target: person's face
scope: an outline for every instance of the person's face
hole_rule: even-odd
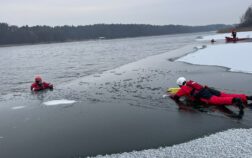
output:
[[[35,82],[40,85],[43,83],[41,82],[43,81],[39,80]]]

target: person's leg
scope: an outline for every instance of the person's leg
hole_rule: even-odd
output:
[[[244,94],[230,94],[222,92],[221,93],[220,97],[229,97],[240,98],[244,104],[247,104],[248,97]],[[251,99],[252,101],[252,97],[251,95]]]
[[[241,110],[245,109],[244,108],[242,100],[239,98],[233,98],[232,102]]]
[[[221,97],[213,96],[208,100],[208,104],[213,105],[230,105],[235,104],[240,110],[244,110],[242,109],[244,108],[242,100],[240,98],[230,97]]]
[[[246,96],[247,101],[248,100],[252,100],[252,96]]]
[[[233,97],[223,97],[213,96],[208,100],[208,104],[215,105],[232,105],[233,103]]]

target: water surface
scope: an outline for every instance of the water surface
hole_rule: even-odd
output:
[[[221,112],[214,112],[204,113],[196,111],[179,110],[178,106],[170,99],[162,97],[168,87],[174,87],[177,77],[182,76],[231,92],[252,94],[249,86],[251,79],[251,75],[238,73],[226,72],[224,68],[216,67],[198,66],[177,62],[173,62],[169,59],[194,51],[193,47],[207,43],[199,43],[194,40],[200,34],[184,34],[186,35],[163,36],[93,41],[10,47],[0,48],[1,62],[1,81],[0,132],[0,157],[25,158],[73,158],[139,150],[168,146],[184,142],[219,131],[231,128],[251,128],[251,110],[246,109],[243,120],[231,119]],[[29,87],[34,74],[41,74],[46,80],[55,84],[55,90],[34,94],[30,94]],[[238,110],[234,107],[230,107],[234,112]],[[59,100],[66,102],[59,105]],[[45,105],[49,102],[54,104]]]

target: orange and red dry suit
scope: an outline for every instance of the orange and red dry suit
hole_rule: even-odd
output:
[[[43,82],[40,84],[36,82],[34,82],[31,86],[31,90],[34,91],[38,91],[46,89],[53,89],[53,85],[49,83]]]
[[[193,101],[198,100],[203,102],[207,104],[214,105],[229,105],[233,104],[233,99],[235,98],[239,98],[241,99],[243,103],[247,104],[247,96],[244,94],[229,94],[212,89],[201,85],[196,82],[189,80],[191,81],[187,81],[185,85],[181,86],[180,89],[174,96],[175,99],[179,99],[180,97],[185,96],[192,100]]]

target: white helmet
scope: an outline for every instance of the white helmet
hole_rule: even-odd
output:
[[[179,77],[176,82],[179,86],[181,86],[185,84],[186,80],[187,79],[183,77]]]

